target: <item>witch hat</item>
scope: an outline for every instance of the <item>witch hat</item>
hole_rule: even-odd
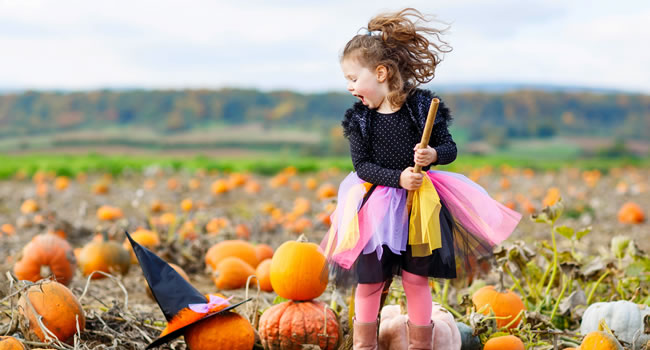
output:
[[[132,239],[131,235],[125,231],[126,236],[131,244],[152,293],[155,299],[168,322],[168,324],[159,337],[145,348],[149,349],[161,345],[180,336],[185,331],[187,327],[197,322],[222,313],[253,299],[251,298],[230,306],[228,300],[215,295],[210,295],[209,300],[187,281],[166,262],[155,254]]]

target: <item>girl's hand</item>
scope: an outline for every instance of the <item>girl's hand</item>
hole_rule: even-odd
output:
[[[407,190],[417,190],[421,186],[423,177],[422,173],[414,173],[414,167],[409,167],[402,171],[400,178],[400,186]]]
[[[414,154],[414,163],[423,167],[428,166],[437,160],[437,151],[432,147],[427,145],[427,148],[419,149],[419,142],[414,148],[415,153]]]

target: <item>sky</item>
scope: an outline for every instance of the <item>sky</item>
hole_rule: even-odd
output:
[[[267,90],[288,89],[305,92],[344,91],[345,83],[339,64],[339,55],[346,42],[365,28],[372,15],[411,6],[450,25],[444,38],[453,48],[438,67],[432,85],[511,83],[524,84],[543,84],[613,89],[650,94],[650,1],[552,0],[447,0],[403,1],[366,0],[214,1],[117,0],[103,1],[81,0],[0,0],[0,89],[62,89],[141,88],[162,89],[235,87]]]

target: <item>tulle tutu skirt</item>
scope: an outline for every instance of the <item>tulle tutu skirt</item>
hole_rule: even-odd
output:
[[[320,244],[328,259],[330,271],[337,287],[348,287],[357,283],[375,283],[384,281],[393,275],[399,275],[402,269],[420,275],[441,278],[455,278],[475,275],[479,262],[492,256],[492,248],[506,239],[514,230],[521,218],[521,214],[506,207],[492,198],[482,187],[461,174],[429,169],[419,190],[415,192],[412,210],[407,212],[407,191],[400,188],[373,185],[361,179],[353,171],[342,181],[339,187],[337,207],[330,217],[332,225]]]

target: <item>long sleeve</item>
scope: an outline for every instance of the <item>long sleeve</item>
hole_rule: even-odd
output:
[[[401,170],[390,169],[382,167],[371,161],[371,154],[366,144],[361,137],[360,133],[356,130],[350,132],[349,136],[351,157],[354,168],[360,178],[370,183],[378,185],[401,188],[399,183],[400,181]]]
[[[437,151],[438,159],[430,166],[448,164],[454,161],[457,156],[457,147],[448,129],[448,125],[451,119],[450,111],[441,101],[438,110],[438,116],[434,124],[429,142],[429,145]]]
[[[429,145],[437,151],[438,159],[430,165],[442,165],[451,163],[457,158],[457,147],[448,129],[446,120],[439,123],[435,123],[431,135]]]

